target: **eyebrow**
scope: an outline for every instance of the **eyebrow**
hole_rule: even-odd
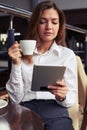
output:
[[[47,20],[47,18],[41,17],[40,20]],[[52,20],[60,20],[57,18],[52,18]]]

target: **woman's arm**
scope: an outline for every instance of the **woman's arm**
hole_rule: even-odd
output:
[[[57,80],[56,85],[49,85],[48,88],[49,88],[51,93],[55,95],[56,100],[58,103],[59,104],[65,107],[69,107],[75,104],[76,100],[77,90],[77,67],[76,56],[73,54],[67,58],[66,70],[64,76],[64,80],[62,81],[58,81]]]
[[[8,50],[8,54],[9,56],[12,60],[12,66],[11,71],[10,78],[7,83],[6,85],[6,89],[7,89],[9,95],[12,102],[19,103],[22,99],[24,94],[23,91],[23,84],[21,72],[21,55],[22,57],[20,50],[20,46],[16,41]]]
[[[24,89],[23,85],[24,87],[21,73],[21,65],[17,66],[17,65],[12,64],[12,67],[10,77],[7,83],[6,84],[6,88],[8,92],[11,102],[16,103],[20,103],[23,98],[24,94],[24,92],[23,87]]]

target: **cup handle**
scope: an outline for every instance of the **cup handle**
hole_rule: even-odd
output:
[[[9,99],[2,99],[8,102],[9,104]]]

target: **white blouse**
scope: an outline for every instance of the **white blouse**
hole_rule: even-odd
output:
[[[72,106],[76,101],[77,87],[77,68],[76,57],[73,51],[68,48],[61,46],[58,45],[54,42],[50,49],[46,52],[43,54],[38,53],[37,48],[36,49],[34,53],[33,58],[34,64],[39,65],[43,65],[60,66],[65,66],[66,68],[66,70],[64,75],[64,79],[68,88],[68,92],[65,100],[61,102],[57,100],[58,103],[63,106],[68,107]],[[45,99],[43,100],[51,99],[56,100],[54,95],[52,94],[48,91],[43,92],[41,91],[36,91],[38,92],[31,91],[32,74],[33,70],[33,65],[31,65],[27,64],[22,61],[21,60],[21,64],[18,66],[12,64],[11,75],[10,73],[10,78],[7,83],[6,86],[6,88],[10,97],[11,101],[15,103],[19,103],[25,101],[29,101],[33,99]]]

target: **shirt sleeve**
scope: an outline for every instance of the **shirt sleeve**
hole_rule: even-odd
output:
[[[78,89],[77,84],[78,86],[77,81],[77,64],[76,57],[73,53],[71,57],[70,55],[70,57],[67,61],[67,67],[66,71],[64,75],[64,79],[68,88],[68,90],[65,100],[61,101],[56,100],[58,104],[59,104],[65,107],[70,107],[76,103],[77,99],[77,93],[78,95],[77,87]]]
[[[12,63],[12,68],[9,80],[8,81],[6,84],[6,88],[8,92],[10,99],[13,103],[19,103],[22,99],[24,95],[23,88],[23,84],[21,72],[21,65],[17,66],[13,64]]]

